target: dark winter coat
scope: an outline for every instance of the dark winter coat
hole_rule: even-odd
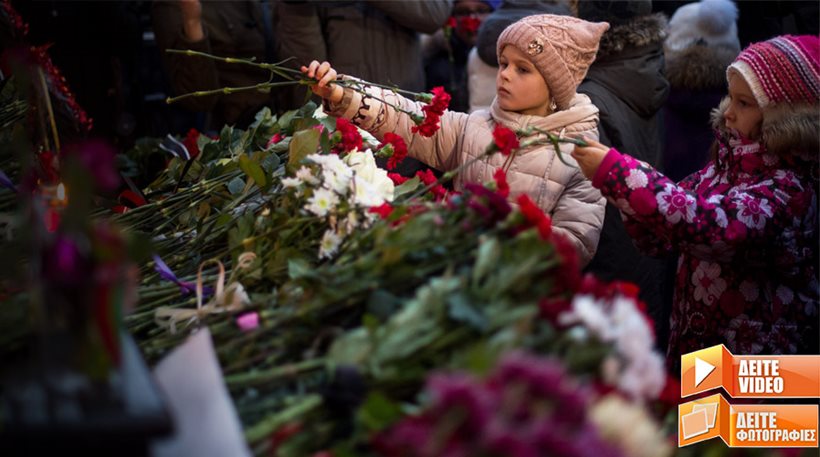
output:
[[[724,47],[711,47],[695,44],[679,52],[666,52],[666,73],[671,86],[670,96],[663,110],[665,129],[665,145],[663,155],[663,170],[665,175],[676,182],[703,168],[709,160],[708,152],[714,139],[709,119],[711,110],[719,104],[726,91],[726,69],[736,56],[737,51]]]
[[[592,182],[626,216],[627,228],[643,249],[654,252],[676,249],[681,252],[677,272],[668,357],[670,365],[677,366],[681,354],[723,343],[734,354],[781,354],[816,353],[818,346],[818,303],[820,296],[818,277],[818,215],[817,211],[818,151],[820,147],[820,113],[816,106],[776,106],[763,110],[762,140],[757,142],[731,136],[724,128],[723,114],[728,104],[728,99],[715,111],[714,126],[722,139],[717,159],[677,185],[654,169],[614,150],[607,155]]]
[[[157,43],[163,58],[174,95],[228,87],[242,87],[264,82],[269,79],[269,72],[246,66],[216,62],[210,59],[165,53],[166,49],[188,49],[226,57],[254,57],[259,61],[273,60],[272,43],[266,43],[265,18],[258,2],[249,0],[226,2],[202,2],[202,20],[206,38],[197,42],[190,41],[184,36],[181,13],[176,2],[163,1],[153,2],[152,9],[153,27]],[[207,127],[218,128],[225,124],[246,125],[253,121],[255,113],[265,106],[273,107],[276,94],[272,92],[267,94],[254,91],[246,91],[225,96],[193,97],[181,100],[180,105],[194,111],[211,112],[211,117]]]
[[[666,18],[661,15],[650,15],[637,18],[611,28],[602,38],[600,50],[585,79],[579,87],[577,92],[587,94],[600,111],[599,129],[602,143],[627,151],[653,166],[659,166],[662,149],[662,122],[658,114],[667,97],[669,85],[664,76],[664,60],[662,44],[665,37]],[[670,305],[664,302],[661,288],[664,270],[663,261],[645,256],[639,253],[625,229],[617,208],[608,203],[597,253],[587,270],[606,281],[620,280],[637,284],[641,290],[640,298],[646,303],[649,311],[656,323],[656,331],[662,339]]]

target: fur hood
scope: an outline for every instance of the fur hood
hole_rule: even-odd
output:
[[[733,61],[737,55],[737,52],[727,47],[713,47],[697,44],[686,48],[680,51],[665,50],[666,66],[666,75],[668,80],[673,88],[682,88],[694,90],[724,89],[726,85],[726,69]]]
[[[622,24],[613,26],[602,36],[598,53],[598,58],[620,53],[625,49],[641,47],[653,44],[662,44],[667,35],[667,19],[665,15],[661,13],[647,15],[634,18]]]
[[[802,104],[793,105],[783,104],[778,104],[763,109],[763,120],[761,130],[761,141],[768,151],[781,157],[797,156],[804,160],[815,162],[820,161],[820,110],[816,105]],[[728,135],[723,118],[729,102],[729,98],[725,97],[717,108],[712,111],[712,127]]]

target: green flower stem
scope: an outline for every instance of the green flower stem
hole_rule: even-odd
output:
[[[324,368],[326,363],[324,359],[311,359],[300,362],[283,365],[269,370],[264,371],[248,372],[225,376],[225,382],[228,387],[232,389],[255,386],[272,382],[284,378],[290,378],[301,373],[313,371]]]
[[[215,95],[228,95],[239,92],[254,90],[266,90],[275,87],[290,86],[304,84],[300,81],[285,81],[283,82],[267,82],[249,86],[235,87],[227,87],[219,89],[192,92],[174,97],[169,97],[165,100],[168,105],[190,97],[199,97]]]
[[[302,417],[321,406],[322,400],[320,396],[316,394],[310,394],[301,398],[299,402],[281,411],[271,415],[249,428],[245,430],[245,437],[248,442],[253,444],[268,437],[272,433],[279,427]]]
[[[495,150],[489,150],[476,157],[454,169],[443,173],[441,177],[434,182],[417,191],[407,198],[407,201],[413,200],[426,193],[436,186],[449,181],[460,173],[466,168],[496,152]]]

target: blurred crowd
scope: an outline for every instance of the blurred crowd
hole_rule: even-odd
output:
[[[488,105],[494,93],[494,74],[486,90],[481,78],[495,71],[495,40],[503,28],[524,15],[542,13],[584,15],[585,10],[598,9],[599,19],[618,22],[629,16],[662,14],[670,19],[682,5],[690,5],[688,14],[681,10],[678,20],[663,24],[669,37],[666,52],[667,71],[672,69],[671,63],[690,43],[715,51],[724,44],[724,59],[749,43],[786,33],[818,33],[818,3],[814,1],[740,1],[729,28],[719,20],[699,25],[689,1],[631,2],[627,1],[529,0],[328,1],[306,0],[242,0],[220,1],[179,0],[147,1],[10,1],[30,27],[30,39],[34,45],[50,44],[49,52],[87,112],[94,120],[94,133],[127,148],[140,136],[162,136],[167,133],[183,133],[193,126],[207,132],[225,124],[246,125],[263,105],[280,112],[303,105],[306,95],[305,88],[188,100],[182,104],[166,105],[165,98],[191,91],[254,84],[267,79],[267,75],[195,58],[168,55],[165,48],[200,50],[223,56],[255,57],[260,61],[274,62],[290,58],[294,68],[315,58],[329,60],[341,72],[415,91],[442,86],[454,95],[451,109],[466,111]],[[671,107],[690,96],[678,96],[674,90],[660,101]],[[665,76],[674,86],[692,82],[670,74]],[[708,99],[701,80],[692,88]],[[649,5],[649,12],[642,6],[629,11],[632,3]],[[732,36],[724,42],[713,41],[717,35]],[[675,158],[663,158],[672,166],[678,166]],[[645,21],[630,26],[650,27]],[[724,81],[715,81],[722,92]]]
[[[190,92],[255,85],[268,79],[267,71],[202,58],[167,53],[166,49],[186,49],[228,57],[254,58],[260,62],[283,62],[295,69],[313,60],[330,61],[338,72],[412,91],[427,91],[440,85],[452,95],[451,110],[468,112],[487,107],[494,101],[497,68],[496,43],[504,28],[524,17],[544,13],[574,16],[589,21],[607,21],[611,27],[602,37],[597,57],[578,89],[600,109],[599,131],[601,142],[625,150],[677,181],[703,167],[713,137],[708,116],[726,91],[726,68],[746,45],[784,34],[818,34],[819,3],[815,1],[780,1],[520,0],[332,1],[303,0],[39,1],[10,1],[30,26],[29,37],[33,45],[49,45],[49,53],[94,123],[92,134],[127,150],[139,137],[181,134],[193,128],[212,135],[225,124],[246,127],[263,106],[280,113],[301,106],[312,96],[304,85],[266,91],[247,91],[229,96],[192,97],[170,106],[165,99]],[[640,285],[641,295],[657,324],[658,341],[665,341],[675,265],[640,255],[632,245],[615,207],[608,205],[597,254],[587,269],[605,280],[624,280]],[[411,164],[404,174],[416,172]]]

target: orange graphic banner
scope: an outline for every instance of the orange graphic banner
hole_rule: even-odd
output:
[[[750,356],[734,356],[722,344],[683,355],[681,361],[681,395],[684,397],[721,387],[733,398],[820,398],[820,355],[799,355],[777,356],[772,355]]]
[[[729,447],[818,447],[818,405],[730,405],[721,394],[716,394],[679,405],[678,436],[678,443],[681,447],[707,440],[719,436]]]

